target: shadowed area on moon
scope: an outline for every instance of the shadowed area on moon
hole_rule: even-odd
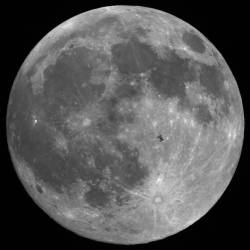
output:
[[[103,52],[82,46],[70,48],[61,52],[54,64],[48,66],[43,72],[44,80],[41,93],[34,94],[30,78],[35,72],[35,66],[26,75],[18,74],[11,96],[11,102],[8,108],[8,126],[15,125],[11,136],[9,128],[9,142],[16,156],[22,159],[33,172],[36,179],[40,181],[58,194],[67,194],[72,197],[73,186],[80,182],[85,184],[84,200],[90,207],[101,210],[114,206],[122,207],[130,202],[131,194],[127,191],[134,191],[144,186],[151,174],[154,168],[141,160],[140,155],[140,149],[127,142],[120,140],[118,136],[123,125],[132,126],[139,122],[134,108],[121,110],[121,103],[139,103],[148,91],[163,100],[178,98],[178,108],[183,111],[191,111],[194,106],[187,97],[185,83],[198,81],[207,94],[214,98],[223,99],[223,115],[228,116],[231,99],[224,87],[224,76],[218,65],[207,65],[187,57],[182,57],[174,50],[166,47],[166,56],[160,58],[148,43],[140,41],[138,33],[130,31],[117,31],[123,40],[111,46],[111,57]],[[67,40],[77,37],[92,37],[97,38],[106,29],[121,26],[119,18],[112,16],[101,20],[84,31],[73,32],[71,36],[57,41],[55,47],[60,48]],[[205,52],[205,47],[200,37],[190,32],[184,32],[182,39],[192,50],[201,54]],[[196,106],[197,112],[195,116],[199,124],[209,124],[214,118],[210,113],[206,105],[201,104]],[[113,68],[117,68],[118,80],[116,85],[109,94],[105,81],[112,73]],[[100,74],[102,80],[97,83],[90,80]],[[90,126],[84,125],[86,116],[92,121]],[[134,233],[140,233],[143,229],[134,232],[131,226],[127,232]],[[148,76],[146,84],[142,77],[142,73]],[[106,69],[94,71],[104,64]],[[42,193],[42,189],[38,187],[37,192]],[[151,148],[149,143],[145,146]]]

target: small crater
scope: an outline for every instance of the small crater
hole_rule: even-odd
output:
[[[164,201],[163,197],[161,195],[157,195],[153,197],[153,204],[158,205],[158,204],[162,204]]]
[[[43,191],[42,187],[38,184],[37,183],[35,187],[37,191],[41,194],[43,193]]]

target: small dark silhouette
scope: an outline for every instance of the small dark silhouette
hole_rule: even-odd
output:
[[[164,140],[161,134],[156,137],[160,140],[158,141],[162,142]]]

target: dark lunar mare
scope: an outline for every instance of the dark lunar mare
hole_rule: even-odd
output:
[[[208,109],[207,105],[201,104],[200,104],[196,106],[196,109],[195,116],[198,121],[205,125],[213,121],[214,119]]]
[[[109,98],[100,101],[100,105],[102,109],[103,116],[97,119],[97,120],[94,124],[98,131],[105,136],[109,136],[114,137],[118,134],[120,125],[124,123],[133,123],[134,119],[135,118],[133,113],[129,112],[122,114],[118,111],[118,105],[120,100],[118,97],[114,96]]]
[[[206,48],[203,41],[200,36],[193,31],[184,31],[182,37],[183,42],[187,44],[193,51],[201,54],[205,52]]]
[[[36,179],[41,181],[60,194],[65,190],[70,194],[71,187],[79,180],[85,181],[88,185],[89,189],[86,194],[86,200],[92,207],[106,207],[109,203],[111,196],[115,196],[119,204],[128,199],[126,192],[119,186],[125,186],[130,189],[142,184],[144,178],[148,175],[147,168],[138,161],[139,153],[137,149],[132,149],[127,145],[115,139],[115,133],[121,123],[133,121],[133,114],[119,114],[116,107],[122,98],[133,98],[141,89],[121,85],[117,90],[117,96],[102,101],[104,114],[102,126],[96,128],[96,133],[100,133],[109,138],[109,136],[122,158],[107,152],[100,141],[90,142],[83,139],[74,142],[62,121],[72,111],[78,111],[96,102],[105,90],[104,84],[90,84],[89,81],[92,69],[88,62],[90,55],[88,50],[84,48],[75,48],[60,55],[55,64],[50,66],[45,70],[44,75],[46,80],[43,85],[43,93],[33,95],[32,85],[28,78],[16,78],[15,88],[11,95],[12,103],[9,107],[8,114],[8,124],[15,124],[15,129],[13,139],[10,143],[18,157],[26,162],[28,167],[32,169]],[[57,132],[62,133],[68,141],[68,153],[62,153],[55,148],[55,137]],[[43,114],[37,124],[33,124],[33,114],[39,114],[40,110]],[[104,173],[109,168],[111,175],[111,179],[107,178]],[[90,159],[94,159],[94,166],[90,166]],[[103,188],[103,183],[108,183],[107,187]],[[112,126],[108,133],[108,126]],[[105,122],[107,125],[105,131]]]
[[[218,99],[223,100],[222,113],[225,117],[229,114],[230,99],[227,92],[224,87],[224,82],[225,78],[222,69],[219,64],[209,65],[196,61],[191,58],[181,58],[174,49],[169,49],[166,45],[165,52],[165,56],[161,57],[161,58],[155,53],[150,45],[139,41],[137,34],[128,33],[126,42],[114,45],[112,48],[112,61],[114,65],[116,65],[121,75],[129,79],[141,73],[149,73],[149,77],[148,79],[151,84],[153,90],[164,99],[171,98],[178,98],[179,102],[179,108],[182,110],[190,110],[193,106],[188,99],[186,93],[184,83],[190,83],[198,81],[204,89],[207,94],[211,96],[213,100]],[[205,49],[202,39],[198,35],[190,31],[185,33],[184,31],[183,38],[188,45],[199,53],[203,53]],[[209,112],[207,106],[203,105],[199,105],[197,108],[196,119],[200,122],[205,125],[214,119]],[[128,89],[123,92],[131,93],[131,95],[137,94],[135,90],[125,84],[124,87]]]

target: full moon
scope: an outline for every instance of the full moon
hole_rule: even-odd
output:
[[[8,142],[10,154],[17,173],[27,192],[41,209],[63,227],[83,237],[98,241],[116,244],[140,244],[155,241],[175,234],[190,226],[206,214],[222,195],[231,181],[239,160],[242,145],[244,128],[244,118],[241,98],[237,84],[229,67],[220,53],[210,41],[195,28],[173,15],[151,8],[135,6],[111,6],[92,10],[69,19],[48,33],[33,49],[22,64],[16,77],[10,94],[6,121]]]

